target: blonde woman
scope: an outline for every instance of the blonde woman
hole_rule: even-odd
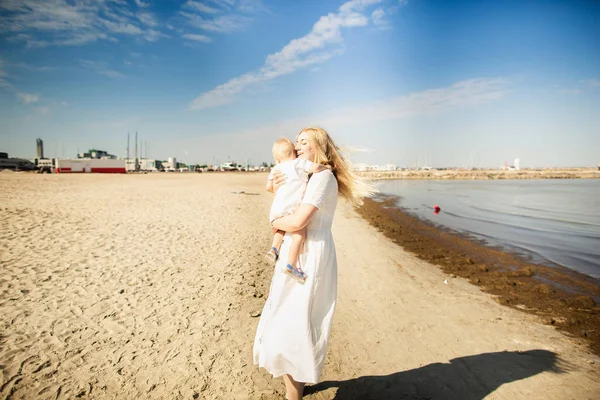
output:
[[[286,399],[295,400],[302,398],[305,383],[317,383],[324,363],[337,295],[337,262],[331,227],[339,195],[355,205],[362,205],[362,198],[373,190],[354,176],[347,161],[326,131],[311,126],[302,130],[296,137],[296,151],[299,158],[332,168],[313,174],[309,180],[302,202],[293,214],[276,219],[272,223],[273,230],[286,231],[286,239],[282,245],[278,263],[285,263],[290,247],[292,233],[307,228],[305,252],[301,257],[301,266],[308,276],[304,285],[298,285],[288,275],[275,273],[272,279],[270,291],[261,315],[254,343],[254,363],[264,368],[275,377],[282,376],[286,387]],[[280,175],[274,179],[275,187],[279,187],[286,178]]]

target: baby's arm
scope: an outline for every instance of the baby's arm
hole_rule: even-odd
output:
[[[273,193],[274,191],[273,183],[274,175],[274,170],[272,170],[269,174],[266,185],[266,190],[269,192]]]

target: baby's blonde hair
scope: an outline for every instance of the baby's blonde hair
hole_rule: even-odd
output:
[[[324,129],[316,127],[309,127],[303,129],[298,136],[305,131],[308,135],[309,141],[315,155],[312,161],[316,163],[324,165],[331,169],[338,182],[338,194],[355,206],[363,205],[363,198],[376,192],[376,189],[359,178],[353,172],[349,162]]]
[[[295,158],[295,146],[293,142],[289,139],[285,137],[281,137],[273,143],[272,151],[273,155],[276,160],[283,160],[293,158]]]

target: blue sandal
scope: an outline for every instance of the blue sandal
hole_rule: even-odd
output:
[[[293,267],[292,265],[288,264],[287,264],[283,272],[287,274],[294,279],[301,283],[305,283],[307,276],[301,269]]]
[[[279,253],[277,249],[278,248],[273,247],[265,254],[265,257],[269,262],[275,264],[279,257]]]

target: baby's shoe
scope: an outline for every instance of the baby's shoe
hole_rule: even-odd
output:
[[[303,283],[306,281],[307,275],[300,269],[293,266],[289,264],[288,263],[284,269],[284,273],[288,274],[291,277],[301,283]]]
[[[267,261],[273,264],[278,260],[279,254],[277,248],[273,247],[272,247],[264,256]]]

